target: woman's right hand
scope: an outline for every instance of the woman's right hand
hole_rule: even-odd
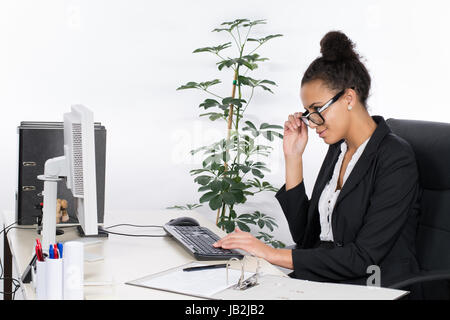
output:
[[[291,158],[302,157],[304,151],[307,144],[308,138],[308,129],[306,125],[300,118],[303,113],[301,112],[297,112],[290,115],[284,125],[283,149],[285,158]]]

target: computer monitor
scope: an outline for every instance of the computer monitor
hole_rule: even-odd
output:
[[[68,188],[72,193],[76,201],[76,214],[82,230],[86,236],[94,236],[98,234],[97,205],[94,128],[93,113],[89,109],[82,105],[75,105],[71,107],[71,112],[64,114],[64,156],[62,156],[50,159],[45,162],[44,174],[37,177],[44,182],[44,192],[42,228],[42,243],[44,251],[48,251],[50,244],[54,244],[56,239],[56,217],[57,183],[64,178]]]

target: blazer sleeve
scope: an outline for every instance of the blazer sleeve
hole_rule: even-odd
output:
[[[308,249],[292,249],[292,255],[295,277],[300,278],[319,281],[343,281],[367,276],[367,267],[371,265],[379,265],[385,255],[389,253],[402,231],[417,197],[419,193],[418,172],[416,161],[412,149],[401,148],[401,152],[398,148],[393,148],[389,151],[385,150],[382,154],[383,159],[377,172],[369,205],[359,232],[354,241],[329,249],[320,248]]]
[[[286,217],[292,238],[297,245],[301,245],[302,240],[305,232],[307,221],[307,215],[310,201],[307,196],[305,190],[304,182],[303,180],[296,186],[286,191],[285,183],[278,191],[275,196],[279,203]]]

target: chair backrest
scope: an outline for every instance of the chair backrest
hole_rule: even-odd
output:
[[[393,132],[407,141],[412,147],[415,153],[419,171],[421,186],[423,190],[421,201],[421,210],[416,244],[418,258],[421,269],[425,271],[440,270],[450,270],[450,123],[410,120],[388,119],[386,122]]]
[[[413,120],[387,119],[386,122],[393,132],[407,141],[412,147],[415,153],[420,177],[420,183],[423,191],[420,204],[420,216],[416,239],[417,258],[422,271],[450,270],[450,123]]]

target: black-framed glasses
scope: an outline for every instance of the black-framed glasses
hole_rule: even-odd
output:
[[[345,90],[344,88],[343,90],[338,93],[326,103],[323,106],[319,107],[313,107],[317,110],[313,113],[309,113],[309,111],[304,112],[301,118],[304,123],[309,126],[309,121],[310,121],[317,125],[322,125],[325,121],[325,120],[321,114],[324,111],[328,108],[335,102],[344,94]]]

